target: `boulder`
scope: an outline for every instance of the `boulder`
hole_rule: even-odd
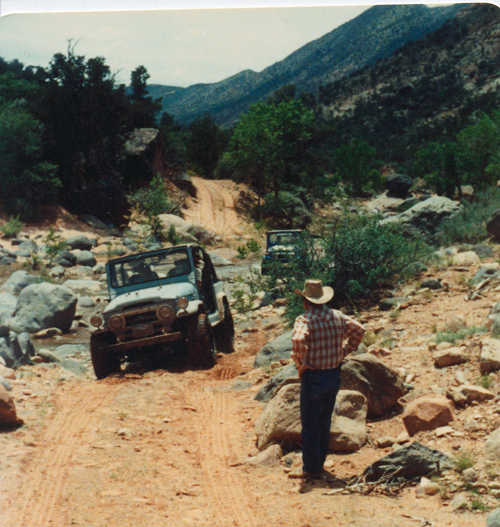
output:
[[[66,268],[76,266],[76,257],[71,251],[67,250],[61,250],[54,259],[54,264],[59,265]]]
[[[474,401],[483,401],[492,399],[496,396],[492,392],[480,386],[465,384],[455,388],[451,388],[447,393],[447,396],[454,402],[456,406],[463,406],[470,404]]]
[[[15,252],[17,256],[26,257],[30,257],[33,253],[37,253],[38,251],[38,247],[36,243],[34,241],[30,240],[25,240],[20,243],[20,244]]]
[[[500,242],[500,208],[494,212],[492,214],[488,220],[487,219],[486,228],[488,233],[495,241]]]
[[[279,370],[256,394],[255,399],[262,402],[266,402],[273,398],[281,387],[286,383],[292,383],[294,382],[299,383],[299,379],[297,370],[295,364],[292,362]]]
[[[275,396],[266,406],[256,421],[257,446],[261,451],[275,442],[285,448],[291,448],[301,446],[300,391],[300,384],[290,384],[282,387]],[[330,448],[337,452],[352,452],[358,450],[365,443],[367,438],[365,420],[367,408],[366,400],[362,394],[350,391],[346,392],[341,389],[337,396],[338,410],[336,405],[331,424]]]
[[[451,263],[456,266],[470,266],[480,264],[480,258],[476,252],[472,251],[463,251],[458,253],[452,257]]]
[[[41,280],[40,277],[29,274],[26,270],[18,270],[11,274],[7,280],[0,288],[0,290],[13,295],[17,296],[23,289],[29,285],[36,283],[40,283]]]
[[[0,326],[4,328],[8,326],[8,322],[11,317],[14,314],[17,302],[17,298],[13,295],[9,293],[5,292],[0,294]],[[0,330],[0,337],[5,331],[5,329]]]
[[[494,338],[484,338],[481,342],[482,347],[480,355],[480,371],[482,375],[495,371],[500,370],[500,339]]]
[[[72,251],[76,259],[76,264],[88,267],[93,267],[97,262],[96,258],[92,252],[87,250],[80,250],[79,249]]]
[[[276,466],[280,464],[281,457],[283,456],[283,452],[281,446],[277,444],[273,444],[275,445],[271,445],[261,452],[260,452],[255,456],[250,457],[246,462],[248,464],[254,466],[260,465],[261,466]]]
[[[23,424],[22,419],[18,418],[14,401],[6,389],[0,384],[0,427],[6,427],[19,426]]]
[[[18,298],[15,312],[9,324],[12,329],[17,332],[26,332],[33,333],[45,328],[56,327],[60,329],[64,332],[69,330],[75,314],[77,299],[69,288],[44,282],[39,284],[33,284],[28,286],[22,290]]]
[[[399,449],[391,453],[377,461],[367,468],[363,473],[366,481],[377,481],[383,477],[386,483],[393,481],[396,482],[403,480],[414,480],[434,474],[438,474],[444,469],[451,469],[453,466],[453,461],[446,455],[440,451],[428,448],[417,442],[415,442],[410,445]]]
[[[446,349],[439,351],[433,354],[434,366],[438,368],[446,367],[461,364],[466,362],[469,360],[469,356],[463,348],[451,347]]]
[[[413,183],[412,178],[405,174],[394,173],[386,177],[386,187],[388,191],[388,196],[393,197],[402,198],[406,198]]]
[[[404,424],[410,436],[420,431],[427,430],[431,430],[446,425],[454,419],[450,403],[445,397],[437,396],[422,396],[409,403],[404,412],[402,418]]]
[[[489,262],[481,265],[477,272],[474,275],[471,280],[471,285],[477,285],[485,280],[498,278],[500,281],[500,264],[497,262]]]
[[[332,422],[329,448],[333,451],[339,453],[355,452],[361,448],[367,441],[366,419],[367,413],[367,401],[364,395],[359,392],[350,390],[339,390],[337,397]]]
[[[85,279],[69,279],[62,283],[63,287],[67,288],[73,291],[82,292],[99,292],[102,288],[101,282],[97,280]]]
[[[271,401],[266,406],[256,421],[257,445],[258,449],[263,450],[273,443],[277,443],[288,447],[300,445],[301,439],[300,398],[300,384],[290,384],[282,387]]]
[[[292,350],[292,330],[290,330],[271,341],[265,344],[263,348],[257,353],[253,367],[255,368],[264,367],[270,364],[270,363],[289,358]]]
[[[415,228],[420,232],[424,234],[434,234],[439,228],[444,221],[452,218],[461,212],[463,206],[458,202],[442,196],[433,196],[416,204],[407,210],[395,216],[382,220],[382,223],[398,223]]]
[[[193,224],[174,214],[161,214],[158,216],[164,229],[167,233],[169,228],[173,225],[177,233],[184,239],[188,241],[195,241],[205,244],[209,244],[215,242],[218,236],[214,233],[205,229],[201,226]]]
[[[28,333],[24,333],[18,334],[11,331],[6,335],[0,337],[0,357],[8,368],[15,368],[27,364],[31,364],[31,359],[35,353],[34,347],[31,341]]]
[[[96,245],[96,240],[91,240],[86,236],[82,234],[69,237],[65,242],[70,249],[76,249],[84,251],[88,251]]]
[[[404,395],[407,391],[402,378],[398,373],[387,366],[380,360],[376,358],[370,353],[362,353],[347,358],[342,365],[341,370],[341,389],[348,389],[357,391],[361,393],[366,397],[368,406],[368,417],[379,417],[383,416],[397,405],[398,399]]]

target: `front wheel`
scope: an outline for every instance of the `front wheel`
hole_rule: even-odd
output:
[[[213,338],[210,326],[207,317],[205,313],[200,313],[189,325],[186,344],[188,360],[191,366],[195,368],[211,368],[216,362],[213,342]]]
[[[217,350],[226,354],[234,352],[234,323],[230,309],[227,303],[224,303],[224,319],[214,329],[215,342]]]
[[[115,338],[113,334],[104,334],[92,334],[90,340],[90,351],[93,368],[97,379],[101,379],[115,372],[120,370],[120,357],[109,351],[105,348],[115,342]]]

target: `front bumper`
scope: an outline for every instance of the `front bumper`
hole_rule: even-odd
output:
[[[173,332],[157,335],[119,342],[106,347],[107,351],[119,352],[128,351],[128,350],[154,346],[161,344],[178,341],[184,337],[181,331],[177,332]]]

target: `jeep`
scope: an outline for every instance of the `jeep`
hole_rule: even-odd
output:
[[[266,235],[266,251],[261,263],[261,274],[269,274],[272,267],[279,263],[286,266],[292,259],[298,256],[298,250],[302,237],[303,231],[298,229],[292,230],[276,230],[268,231]]]
[[[198,245],[188,244],[130,255],[110,260],[106,264],[107,285],[110,299],[102,313],[91,318],[91,323],[95,328],[90,339],[90,353],[95,375],[99,379],[120,370],[122,361],[135,359],[137,354],[146,353],[161,346],[161,350],[181,349],[194,367],[211,367],[215,361],[214,343],[219,352],[228,353],[233,352],[234,326],[229,304],[222,282],[218,278],[209,255]]]

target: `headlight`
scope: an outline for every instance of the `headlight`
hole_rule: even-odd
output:
[[[189,303],[189,300],[185,297],[181,297],[177,299],[177,305],[178,309],[186,309]]]
[[[158,307],[156,311],[156,315],[158,320],[165,324],[172,323],[175,318],[175,313],[173,309],[169,306],[165,305],[161,305],[163,306]]]
[[[109,328],[113,331],[118,331],[124,329],[126,325],[125,317],[121,315],[112,315],[108,320],[107,324]]]
[[[90,320],[91,325],[97,328],[98,328],[102,325],[103,321],[102,317],[98,315],[95,315],[91,317]]]

